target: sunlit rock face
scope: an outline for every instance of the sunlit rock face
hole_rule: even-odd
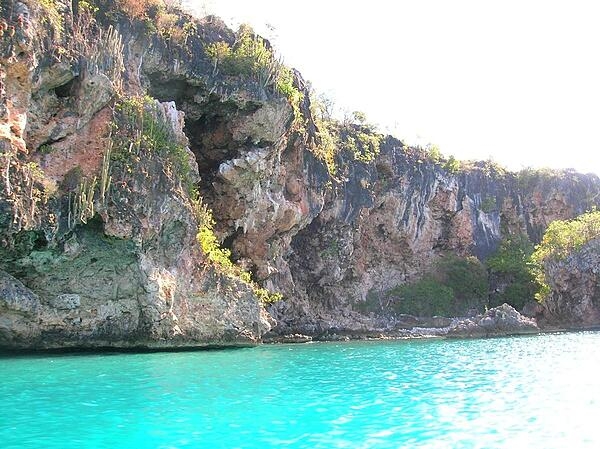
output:
[[[600,326],[600,241],[596,239],[587,243],[582,247],[573,251],[565,259],[558,261],[547,261],[545,267],[546,275],[551,291],[542,304],[542,310],[538,312],[541,316],[541,320],[549,325],[580,327],[593,327]]]
[[[318,154],[320,124],[314,118],[309,93],[300,75],[294,72],[294,85],[304,96],[296,111],[284,96],[253,77],[235,76],[219,71],[204,49],[215,41],[235,42],[235,34],[214,17],[197,20],[176,12],[188,33],[181,42],[152,30],[145,23],[117,14],[101,14],[96,25],[71,7],[76,2],[56,1],[64,25],[61,34],[46,17],[42,5],[32,1],[11,1],[12,8],[2,8],[3,19],[11,31],[0,36],[0,184],[0,347],[41,348],[73,346],[164,347],[255,344],[265,333],[322,335],[386,332],[405,324],[382,301],[379,314],[365,313],[361,305],[399,285],[419,279],[444,255],[474,256],[482,260],[495,251],[504,236],[524,234],[536,243],[551,220],[571,218],[599,202],[599,178],[570,172],[512,174],[489,163],[476,163],[456,170],[391,137],[382,138],[378,154],[363,162],[346,148],[337,148],[333,175]],[[105,159],[115,137],[115,106],[121,99],[148,94],[155,120],[166,125],[170,141],[183,148],[179,158],[191,166],[187,178],[213,212],[215,233],[237,263],[261,285],[282,294],[284,299],[264,309],[252,288],[209,262],[195,239],[200,221],[182,178],[160,157],[149,152],[133,155],[133,163],[124,166],[122,156]],[[83,185],[90,189],[84,220],[76,220]],[[144,127],[132,131],[131,144]]]
[[[171,145],[178,145],[180,159],[191,164],[185,180],[194,185],[200,182],[197,159],[190,147],[184,114],[178,107],[179,97],[146,101],[151,109],[150,120],[133,131],[128,165],[110,157],[115,133],[115,103],[153,89],[149,78],[155,74],[155,58],[166,73],[173,74],[172,54],[163,41],[127,18],[112,24],[93,21],[84,11],[72,12],[70,2],[57,1],[46,7],[35,1],[14,2],[2,6],[0,135],[2,184],[0,195],[0,348],[139,347],[159,348],[257,344],[273,324],[251,287],[208,263],[196,239],[199,223],[181,174],[175,173],[164,157],[132,149],[151,126],[160,124]],[[209,67],[196,38],[182,73]],[[261,127],[266,119],[259,114],[257,118],[239,121],[239,139]],[[283,131],[270,130],[269,138]],[[193,82],[203,85],[201,74]]]
[[[549,222],[564,217],[573,217],[590,208],[598,199],[599,182],[597,176],[566,172],[555,173],[544,176],[527,172],[518,174],[504,172],[484,163],[479,163],[457,173],[450,173],[438,164],[426,161],[422,155],[390,137],[384,143],[380,154],[372,164],[365,164],[350,160],[339,160],[345,171],[324,204],[323,211],[291,240],[291,253],[286,259],[294,282],[288,300],[277,304],[270,309],[286,333],[326,333],[330,329],[348,329],[354,333],[369,328],[383,328],[394,325],[394,313],[385,314],[386,304],[381,304],[381,313],[375,315],[360,313],[361,305],[378,297],[385,302],[385,293],[396,286],[419,279],[442,256],[449,253],[462,257],[474,256],[483,261],[496,250],[502,239],[508,236],[527,235],[532,242],[538,242]]]

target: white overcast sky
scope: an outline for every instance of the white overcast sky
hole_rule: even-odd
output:
[[[528,167],[574,168],[580,171],[600,173],[600,1],[498,0],[396,0],[338,1],[318,0],[183,0],[201,13],[215,13],[234,26],[245,21],[271,40],[287,64],[297,68],[316,90],[330,96],[341,109],[362,111],[385,132],[389,132],[411,143],[438,145],[443,153],[465,159],[492,159],[514,169]]]

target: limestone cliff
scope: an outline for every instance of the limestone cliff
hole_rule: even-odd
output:
[[[100,12],[91,8],[72,11],[77,2],[3,2],[1,73],[0,168],[3,183],[0,198],[0,234],[2,238],[0,296],[0,345],[5,347],[128,346],[167,347],[256,343],[270,326],[265,313],[251,286],[208,263],[196,240],[200,220],[187,186],[199,182],[198,169],[183,130],[183,116],[173,103],[144,99],[135,111],[137,95],[144,93],[142,67],[149,67],[169,53],[164,40],[143,29],[143,24],[115,15],[115,26],[100,22]],[[176,67],[175,57],[161,61],[166,67]]]
[[[584,328],[589,327],[596,327],[600,325],[600,211],[590,211],[571,220],[553,222],[545,232],[541,242],[532,256],[532,261],[536,270],[536,275],[542,287],[537,295],[540,302],[533,312],[537,315],[540,322],[548,326]]]
[[[315,335],[385,331],[402,323],[384,302],[376,314],[361,307],[400,285],[419,279],[445,255],[486,257],[495,251],[504,236],[525,235],[536,243],[551,220],[574,217],[600,202],[598,177],[566,171],[509,173],[491,163],[453,164],[359,124],[328,125],[317,118],[302,76],[277,65],[266,42],[251,34],[234,33],[215,17],[195,19],[171,7],[152,8],[144,2],[4,0],[2,7],[0,53],[0,238],[0,347],[125,346],[169,347],[255,343],[272,327],[275,335],[298,332]],[[207,226],[206,203],[213,211],[215,233],[240,268],[251,273],[259,284],[284,296],[266,310],[246,277],[215,263],[195,238],[199,227]],[[257,71],[240,41],[268,56]]]
[[[550,282],[551,292],[545,299],[541,311],[542,319],[546,321],[548,325],[554,325],[579,328],[584,327],[597,327],[600,323],[600,241],[596,239],[587,243],[581,248],[571,254],[563,260],[546,263],[546,276]]]
[[[291,253],[286,258],[292,279],[278,284],[290,288],[284,296],[294,299],[275,304],[271,310],[282,328],[312,334],[326,333],[331,329],[351,329],[355,332],[395,325],[386,313],[360,314],[363,303],[384,298],[385,293],[397,286],[420,278],[444,255],[450,253],[462,256],[474,255],[482,260],[494,252],[504,237],[524,235],[534,242],[538,242],[546,226],[554,220],[577,215],[598,202],[600,185],[597,177],[567,171],[543,174],[538,172],[509,173],[487,163],[475,163],[453,174],[440,164],[431,161],[424,152],[405,147],[397,139],[387,138],[382,145],[380,154],[371,164],[339,159],[339,165],[346,168],[341,182],[337,183],[318,216],[291,240]],[[487,304],[485,298],[476,307],[480,312]],[[457,313],[470,313],[467,307]]]

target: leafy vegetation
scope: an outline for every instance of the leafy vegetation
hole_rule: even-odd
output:
[[[453,255],[447,255],[440,260],[435,266],[437,278],[453,290],[456,300],[460,303],[467,304],[471,307],[481,303],[487,295],[488,286],[487,281],[487,274],[485,268],[477,258],[470,256],[464,258]]]
[[[220,271],[229,276],[240,280],[250,286],[261,302],[266,303],[271,303],[282,299],[281,293],[273,293],[266,289],[260,287],[253,281],[250,273],[243,270],[232,262],[231,257],[231,250],[221,247],[214,232],[214,228],[215,222],[213,218],[211,210],[203,203],[201,198],[199,197],[193,201],[199,224],[197,239],[203,252],[210,263],[220,268]]]
[[[49,144],[42,144],[37,150],[39,153],[44,154],[49,154],[53,152],[53,147]]]
[[[115,6],[129,17],[129,18],[139,20],[147,20],[156,18],[159,12],[165,9],[166,5],[164,0],[115,0]]]
[[[339,173],[336,164],[337,155],[342,151],[350,153],[355,160],[365,163],[370,163],[376,158],[380,151],[384,136],[376,131],[376,127],[367,122],[366,114],[355,110],[350,118],[347,114],[343,121],[335,119],[332,115],[334,107],[332,101],[326,97],[311,95],[311,114],[315,121],[317,142],[311,149],[315,156],[325,163],[331,176],[334,177]]]
[[[113,140],[115,144],[111,156],[112,160],[124,166],[125,170],[130,171],[132,166],[140,161],[143,154],[157,156],[165,162],[166,173],[179,178],[186,191],[191,194],[194,188],[191,176],[191,168],[189,156],[184,145],[178,143],[157,102],[149,96],[136,96],[123,99],[115,107],[115,118],[113,124]]]
[[[490,158],[486,160],[480,161],[466,161],[462,163],[464,169],[478,171],[482,173],[486,178],[497,179],[502,179],[507,173],[505,168],[497,162]]]
[[[540,184],[541,182],[548,181],[559,178],[563,174],[559,171],[546,168],[537,169],[529,168],[525,168],[517,173],[517,179],[518,185],[521,190],[527,191],[531,189],[535,186]]]
[[[425,148],[428,152],[430,160],[435,164],[437,164],[441,163],[444,159],[442,154],[438,146],[436,145],[430,144]]]
[[[518,309],[522,308],[528,300],[532,299],[539,287],[531,268],[531,256],[534,250],[533,245],[525,235],[517,235],[503,240],[495,253],[487,259],[486,263],[490,276],[490,281],[498,283],[501,287],[490,293],[490,306],[497,306],[505,302]]]
[[[217,265],[229,274],[237,276],[249,282],[250,278],[246,278],[245,273],[240,272],[238,268],[231,260],[231,250],[221,247],[215,234],[213,227],[215,223],[212,217],[212,213],[207,209],[205,213],[205,219],[200,224],[197,237],[203,252],[205,254],[209,261]]]
[[[311,93],[310,97],[311,113],[315,123],[316,135],[315,141],[309,147],[315,156],[326,164],[329,174],[333,177],[335,177],[337,170],[335,159],[339,149],[339,123],[332,117],[334,106],[332,100],[323,95],[317,96]]]
[[[541,242],[535,249],[531,257],[533,274],[540,286],[539,290],[536,294],[536,299],[541,302],[546,298],[550,291],[550,288],[547,281],[544,268],[546,264],[560,261],[564,259],[574,252],[578,251],[584,244],[594,239],[600,238],[600,211],[594,211],[583,214],[572,220],[558,220],[551,223],[546,230]]]
[[[181,13],[181,2],[177,0],[80,0],[78,5],[79,11],[85,10],[90,11],[102,18],[104,22],[112,23],[117,22],[124,17],[133,22],[143,23],[146,30],[150,33],[159,35],[168,41],[184,45],[189,37],[197,32],[196,25],[187,15]]]
[[[352,153],[355,160],[366,163],[373,161],[379,153],[383,137],[383,136],[372,131],[362,126],[351,125],[343,128],[341,135],[340,144],[343,149]]]
[[[42,22],[49,24],[53,29],[55,33],[55,38],[59,40],[63,34],[64,28],[63,18],[57,8],[56,0],[39,0],[39,4],[43,7],[45,14],[41,17]]]
[[[452,289],[436,279],[433,275],[429,274],[418,281],[397,287],[389,293],[397,298],[391,303],[393,311],[397,313],[411,314],[418,316],[449,316],[453,314],[454,306],[454,293]]]
[[[485,213],[489,213],[497,209],[496,199],[493,197],[485,197],[481,202],[480,206],[480,210],[484,212]]]
[[[461,314],[472,308],[479,308],[486,302],[488,286],[486,270],[479,261],[472,257],[462,258],[452,255],[447,255],[438,261],[430,272],[417,281],[411,283],[398,286],[388,292],[387,296],[391,299],[390,306],[394,312],[425,316],[441,315],[448,316]]]
[[[593,239],[600,237],[600,211],[592,211],[583,214],[572,220],[558,220],[551,223],[546,230],[541,243],[537,246],[533,255],[533,259],[538,263],[542,263],[546,261],[559,261],[563,259],[573,252],[578,250],[586,243]]]
[[[339,132],[336,125],[333,121],[319,121],[317,135],[318,140],[317,144],[313,146],[312,151],[316,157],[324,162],[331,176],[335,176],[337,172],[336,159],[336,155],[339,150]]]
[[[294,109],[295,118],[300,119],[300,103],[304,96],[294,85],[294,79],[292,71],[279,60],[263,38],[255,34],[251,27],[247,25],[240,25],[235,43],[231,47],[226,41],[219,41],[206,45],[205,50],[214,63],[215,71],[219,70],[228,75],[253,77],[264,88],[271,86],[275,91],[285,96]]]
[[[460,166],[460,161],[456,159],[453,155],[451,155],[444,164],[443,168],[450,173],[455,174],[459,172],[461,165]]]

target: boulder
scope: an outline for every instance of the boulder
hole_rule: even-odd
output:
[[[506,335],[529,334],[538,333],[540,330],[535,319],[529,318],[524,316],[508,304],[505,303],[500,306],[488,310],[483,314],[470,318],[463,318],[455,319],[447,329],[446,336],[451,337],[480,337]]]

